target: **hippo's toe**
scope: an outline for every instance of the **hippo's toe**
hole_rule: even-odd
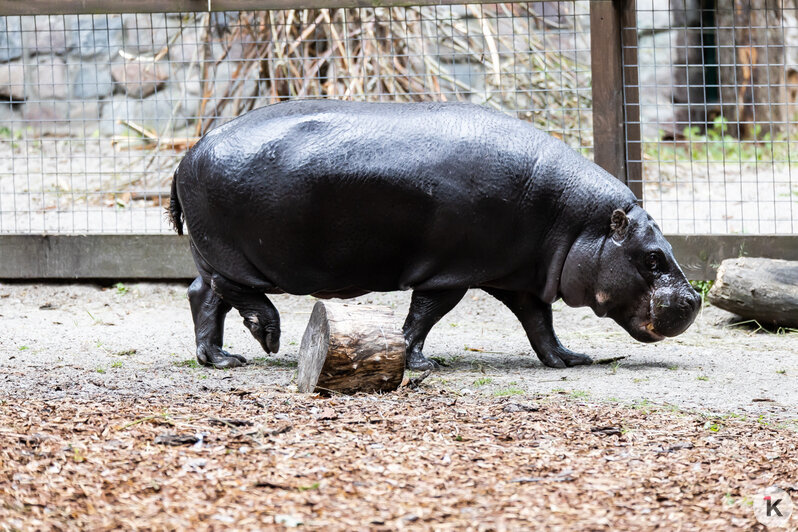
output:
[[[200,363],[206,366],[210,366],[219,369],[233,368],[243,366],[247,364],[247,360],[243,356],[229,353],[220,348],[214,347],[199,347],[197,351],[197,358]]]
[[[439,369],[439,365],[436,362],[425,357],[420,353],[410,353],[405,364],[407,368],[414,371],[420,371],[435,370]]]

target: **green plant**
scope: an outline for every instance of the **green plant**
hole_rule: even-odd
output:
[[[508,387],[494,391],[492,395],[496,397],[502,397],[519,395],[523,395],[526,393],[522,389],[515,387]]]
[[[175,362],[173,364],[178,367],[197,368],[201,367],[200,366],[196,359],[189,359],[181,361]]]
[[[570,393],[570,397],[574,399],[583,399],[588,397],[589,396],[589,392],[585,391],[574,390]]]
[[[114,368],[121,368],[123,365],[122,361],[116,361],[112,363],[111,367]]]
[[[709,381],[709,377],[704,375],[702,375],[697,377],[697,380],[702,381]]]
[[[755,163],[765,161],[774,161],[785,162],[794,158],[798,145],[781,132],[773,138],[770,133],[762,134],[761,125],[755,125],[754,140],[740,140],[729,134],[728,122],[720,116],[714,120],[713,125],[702,134],[700,128],[695,126],[685,128],[682,132],[683,139],[669,142],[664,141],[644,142],[644,151],[646,155],[663,163],[672,162],[693,162],[702,163],[715,162],[738,163]]]
[[[703,304],[705,303],[707,295],[715,282],[711,280],[695,280],[690,282],[691,286],[701,295],[702,303]]]
[[[493,382],[493,379],[489,377],[483,377],[475,380],[473,384],[474,386],[479,387],[489,384]]]
[[[125,295],[129,292],[129,288],[124,285],[124,284],[120,282],[115,284],[114,287],[116,290],[117,295],[121,295],[119,296]]]
[[[97,369],[96,367],[96,372],[101,374],[105,374],[106,372],[105,368],[99,367]]]
[[[24,346],[20,346],[18,349],[21,351],[29,350],[30,349],[29,346],[23,345]]]

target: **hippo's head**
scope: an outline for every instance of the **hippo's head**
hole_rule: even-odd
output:
[[[670,245],[647,212],[638,206],[633,206],[626,212],[622,209],[616,209],[607,221],[600,234],[584,234],[576,241],[568,254],[561,277],[560,292],[565,302],[572,306],[590,306],[599,317],[609,316],[640,342],[653,342],[682,333],[692,324],[700,308],[701,298],[691,286],[676,261]]]

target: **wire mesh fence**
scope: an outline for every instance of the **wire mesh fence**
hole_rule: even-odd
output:
[[[791,0],[772,2],[761,0],[648,0],[637,4],[637,62],[639,78],[641,140],[629,139],[630,143],[641,143],[644,205],[667,233],[752,234],[797,234],[798,230],[798,94],[798,2]]]
[[[375,101],[471,101],[530,121],[591,157],[592,135],[589,1],[436,6],[161,14],[13,16],[0,19],[0,233],[158,233],[170,231],[163,214],[172,174],[183,153],[206,131],[250,109],[291,98],[332,98]]]

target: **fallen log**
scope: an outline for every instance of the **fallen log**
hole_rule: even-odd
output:
[[[396,390],[402,382],[405,365],[405,340],[402,331],[394,322],[393,312],[387,307],[356,305],[331,301],[318,301],[314,307],[300,346],[298,365],[298,388],[300,392],[342,393],[349,394],[360,392],[386,392]]]
[[[724,260],[718,269],[716,281],[708,294],[708,299],[711,304],[749,319],[754,320],[764,325],[798,328],[798,261],[794,261],[760,258],[740,257],[742,258]]]

